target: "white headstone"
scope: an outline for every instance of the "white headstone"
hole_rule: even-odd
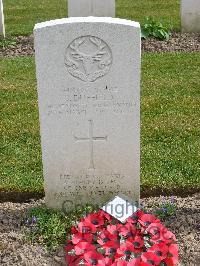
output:
[[[182,32],[200,32],[200,0],[181,0],[181,24]]]
[[[51,21],[37,24],[34,31],[35,39],[36,63],[39,101],[40,120],[46,202],[49,207],[60,208],[64,204],[67,209],[73,209],[76,205],[93,204],[102,205],[112,197],[121,193],[135,201],[139,201],[140,189],[139,173],[140,169],[140,55],[140,28],[139,23],[120,19],[87,17],[89,18],[73,18]]]
[[[1,36],[5,37],[5,32],[4,19],[3,6],[3,2],[4,1],[0,0],[0,36]]]
[[[85,17],[89,16],[106,17],[115,17],[115,0],[68,0],[68,16],[71,17]]]

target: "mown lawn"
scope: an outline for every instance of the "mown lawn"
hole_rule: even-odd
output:
[[[141,112],[142,116],[141,167],[142,189],[147,191],[157,189],[169,190],[173,193],[176,189],[182,189],[184,190],[200,188],[200,162],[199,158],[200,144],[200,110],[199,105],[200,101],[199,78],[200,65],[199,67],[200,53],[182,53],[174,54],[167,53],[165,54],[144,54],[142,60],[142,105]],[[0,127],[1,133],[1,161],[0,190],[13,191],[24,191],[41,192],[43,188],[41,157],[37,100],[34,58],[28,57],[11,59],[5,58],[0,60],[0,72],[1,80],[0,84],[1,114],[1,123]]]
[[[66,17],[67,15],[67,1],[63,0],[42,0],[38,1],[34,0],[5,0],[4,3],[5,20],[6,26],[6,31],[7,35],[28,35],[32,33],[35,23],[52,19]],[[158,20],[166,22],[172,24],[173,28],[180,29],[180,18],[179,14],[180,8],[180,1],[178,0],[116,0],[116,9],[117,17],[129,19],[141,22],[143,22],[146,16],[151,16]]]

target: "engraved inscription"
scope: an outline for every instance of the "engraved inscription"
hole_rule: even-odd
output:
[[[92,36],[84,36],[76,39],[70,43],[66,50],[65,63],[69,73],[73,76],[85,82],[93,82],[99,78],[102,77],[108,73],[112,64],[112,54],[110,49],[108,45],[102,40],[96,37]]]
[[[79,137],[74,136],[75,140],[78,141],[89,141],[90,147],[90,158],[89,169],[95,169],[94,164],[94,141],[98,141],[102,140],[107,141],[107,136],[103,137],[95,137],[93,133],[93,120],[89,120],[89,137],[77,138]]]
[[[110,113],[117,115],[123,115],[130,114],[134,112],[136,107],[136,102],[128,95],[124,97],[121,96],[120,91],[121,89],[116,86],[111,86],[93,87],[89,86],[87,87],[69,87],[63,89],[63,97],[62,101],[58,104],[49,104],[47,107],[47,115],[50,116],[54,115],[63,116],[68,116],[75,115],[84,117],[89,114],[89,109],[92,109],[94,114],[103,115]]]
[[[132,194],[131,190],[123,188],[123,184],[127,177],[124,175],[119,173],[115,173],[105,174],[103,179],[101,175],[91,174],[83,174],[78,177],[65,173],[67,174],[60,174],[59,178],[62,185],[63,190],[54,193],[54,197],[57,199],[62,198],[64,197],[73,199],[74,198],[79,199],[81,194],[81,191],[87,191],[88,196],[92,198],[101,197],[107,195],[110,197],[117,195],[120,192],[126,195],[130,195]]]

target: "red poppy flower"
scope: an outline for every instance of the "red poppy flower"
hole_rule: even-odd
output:
[[[129,223],[136,224],[142,215],[144,215],[144,212],[141,210],[137,210],[139,211],[134,212],[131,216],[126,219],[126,222]]]
[[[131,240],[131,242],[134,247],[134,252],[137,253],[141,252],[144,246],[144,242],[143,237],[138,235],[139,236],[136,236],[133,240],[132,242]]]
[[[101,254],[95,251],[89,251],[85,253],[84,256],[85,261],[85,265],[91,266],[95,265],[99,266],[103,266],[107,265],[105,263],[104,256]]]
[[[169,257],[165,259],[164,258],[163,263],[165,263],[166,266],[176,266],[178,262],[175,262],[173,257]]]
[[[112,264],[112,259],[107,257],[103,260],[105,261],[105,265],[107,266],[111,266]]]
[[[147,232],[151,235],[155,236],[160,237],[161,234],[165,227],[160,223],[151,223],[146,229]]]
[[[91,213],[93,214],[89,214],[85,219],[85,222],[91,223],[92,224],[96,227],[102,226],[104,223],[104,218],[97,213]]]
[[[159,243],[164,242],[166,244],[168,243],[169,244],[176,241],[176,237],[175,236],[172,232],[168,231],[168,229],[167,228],[163,226],[164,227],[160,227],[160,231],[157,232],[159,233],[152,235],[151,236],[150,241],[153,243]]]
[[[130,255],[133,254],[131,253],[135,251],[135,249],[132,243],[128,241],[124,242],[126,243],[121,244],[117,251],[117,252],[119,255],[123,255],[124,257],[124,255],[128,258],[130,258]]]
[[[161,260],[165,259],[167,256],[168,250],[169,250],[168,246],[164,243],[158,243],[160,244],[156,244],[149,248],[148,251],[148,252],[152,252],[157,255],[157,256],[161,258]]]
[[[159,223],[160,221],[160,220],[156,218],[156,216],[149,214],[143,214],[138,221],[139,221],[139,222],[142,226],[146,228],[147,227],[152,223]]]
[[[127,266],[127,261],[121,260],[119,260],[115,262],[111,265],[114,266]]]
[[[143,261],[141,261],[139,265],[140,266],[152,266],[152,264],[147,263]]]
[[[74,246],[70,240],[68,241],[67,242],[67,243],[65,247],[65,251],[67,252],[71,252],[69,251],[73,250]]]
[[[108,225],[107,227],[107,231],[111,233],[111,234],[118,235],[118,232],[117,225]]]
[[[142,261],[149,264],[150,265],[159,265],[161,261],[161,258],[157,256],[157,255],[152,252],[146,252],[142,254],[141,257]]]
[[[79,265],[79,264],[82,259],[82,257],[78,256],[67,255],[66,258],[66,262],[69,263],[67,264],[71,266],[75,266]]]
[[[76,260],[77,256],[72,256],[74,255],[67,254],[66,256],[66,260],[69,265],[71,265],[71,263],[72,263]]]
[[[171,244],[169,247],[169,251],[168,255],[171,259],[175,266],[178,262],[178,245],[176,244]]]
[[[107,243],[110,241],[118,241],[118,239],[117,235],[114,235],[109,232],[110,231],[105,230],[101,233],[100,234],[97,240],[97,242],[102,246],[106,246],[106,242]]]
[[[79,265],[75,263],[77,262],[76,261],[80,259],[80,256],[76,256],[75,254],[74,245],[69,241],[68,240],[66,247],[65,246],[66,255],[66,259],[67,263],[71,266],[72,265]]]
[[[111,221],[112,219],[111,215],[102,210],[99,210],[97,213],[99,216],[105,218],[107,221]]]
[[[107,242],[104,246],[105,251],[105,255],[113,257],[114,255],[116,259],[116,256],[117,250],[120,246],[120,243],[115,241],[111,241]]]
[[[138,222],[138,218],[139,220],[141,216],[145,214],[144,213],[142,210],[138,210],[138,211],[134,213],[129,217],[127,218],[126,222],[135,224],[136,223]]]
[[[77,266],[82,263],[87,266],[95,265],[100,266],[148,266],[164,264],[167,266],[173,266],[177,265],[178,259],[178,247],[176,243],[175,235],[171,232],[153,215],[145,214],[140,210],[130,217],[127,220],[126,224],[119,223],[114,225],[112,222],[112,217],[101,210],[101,211],[89,215],[79,223],[77,227],[71,227],[71,240],[67,240],[66,251],[66,258],[69,266]],[[104,250],[103,255],[98,252],[100,248]],[[137,258],[132,258],[137,254]]]
[[[152,243],[158,243],[163,242],[163,239],[161,237],[163,233],[164,230],[165,232],[165,227],[160,223],[151,223],[146,230],[146,232],[150,234],[151,237],[150,240]]]
[[[81,233],[96,233],[97,229],[96,228],[92,223],[86,222],[81,222],[78,224],[78,228]]]
[[[130,260],[127,265],[128,266],[140,266],[141,264],[140,265],[141,261],[140,258],[135,258],[131,260]]]
[[[164,228],[164,231],[163,229],[161,237],[163,241],[169,243],[177,241],[176,240],[176,238],[174,234],[166,228]]]
[[[91,243],[93,239],[93,235],[91,234],[83,234],[79,232],[80,233],[75,234],[72,238],[72,243],[75,244],[76,244],[82,241],[82,242],[86,242]]]
[[[75,254],[77,255],[81,255],[88,251],[92,251],[96,250],[95,246],[89,243],[85,242],[79,242],[75,247]]]
[[[84,222],[85,221],[85,217],[80,218],[80,221],[78,222]]]
[[[166,263],[163,265],[170,266],[174,266],[178,264],[175,264],[172,257],[169,257],[165,259],[164,258],[163,263]]]
[[[76,234],[78,231],[76,227],[74,226],[72,226],[71,231],[72,234]]]
[[[126,238],[126,239],[133,238],[134,238],[137,232],[137,228],[135,227],[136,226],[130,223],[126,223],[125,225],[119,224],[117,228],[118,228],[119,234]]]

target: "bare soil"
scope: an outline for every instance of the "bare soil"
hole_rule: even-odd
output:
[[[161,41],[154,38],[150,38],[142,41],[142,51],[147,52],[199,52],[200,50],[200,34],[190,33],[178,33],[174,32],[173,34],[172,32],[172,37],[167,41]]]
[[[145,52],[181,52],[179,51],[186,52],[196,52],[200,51],[200,34],[196,33],[183,33],[173,32],[171,38],[167,41],[163,41],[153,38],[149,38],[145,40],[142,40],[142,51]],[[33,56],[34,54],[34,42],[33,35],[29,36],[19,36],[15,38],[16,44],[14,45],[9,45],[5,47],[0,47],[0,57],[26,56]]]

